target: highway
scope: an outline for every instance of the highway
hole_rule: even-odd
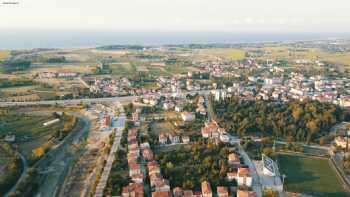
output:
[[[121,102],[132,101],[138,98],[144,98],[154,96],[170,96],[175,94],[177,93],[153,93],[151,94],[147,94],[139,96],[131,96],[115,97],[93,98],[76,99],[64,100],[44,100],[40,101],[18,102],[0,102],[0,107],[21,106],[42,105],[63,105],[76,104],[85,103],[89,104],[89,103],[110,102]],[[180,93],[182,94],[195,94],[206,95],[210,94],[210,90],[203,90],[199,91],[186,91]]]

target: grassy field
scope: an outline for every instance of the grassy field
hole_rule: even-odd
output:
[[[116,56],[119,57],[123,55],[125,55],[131,52],[128,50],[98,50],[94,49],[92,50],[91,51],[91,52],[97,54],[97,55],[110,56],[114,56],[112,57]]]
[[[231,48],[215,48],[211,49],[200,49],[196,51],[196,56],[200,56],[198,57],[204,58],[206,57],[210,59],[215,59],[218,57],[226,59],[235,60],[241,60],[245,58],[245,51],[243,50]]]
[[[2,149],[2,145],[0,145],[0,177],[2,172],[1,169],[1,168],[6,166],[8,165],[10,160],[14,155],[8,154],[10,153],[3,148]]]
[[[149,89],[158,88],[158,86],[156,82],[144,82],[142,85],[143,88]]]
[[[149,66],[147,68],[149,72],[149,74],[155,77],[160,76],[169,76],[172,74],[170,73],[165,71],[161,68]]]
[[[31,85],[33,86],[24,86],[14,87],[4,88],[0,88],[0,100],[9,101],[34,101],[42,99],[43,100],[55,99],[56,97],[64,94],[68,94],[70,92],[64,92],[62,91],[60,92],[53,89],[46,89],[42,88],[39,86]]]
[[[1,196],[6,192],[7,192],[10,187],[14,184],[18,177],[20,173],[20,166],[19,161],[16,157],[16,153],[10,145],[5,143],[1,143],[0,146],[0,196]]]
[[[0,50],[0,60],[3,59],[4,59],[10,56],[10,51],[8,50]]]
[[[282,154],[278,156],[279,166],[282,174],[285,174],[286,176],[285,182],[287,191],[308,194],[316,196],[327,197],[336,197],[349,196],[344,192],[346,191],[342,188],[342,184],[339,178],[331,167],[327,159],[308,157],[304,156],[290,155],[286,155]]]
[[[114,75],[121,76],[129,76],[133,75],[137,73],[136,71],[137,71],[135,67],[129,63],[127,62],[124,63],[110,64],[110,69],[112,70],[112,74]]]
[[[148,114],[144,117],[147,119],[151,119],[156,118],[154,119],[162,118],[168,120],[175,120],[180,118],[180,117],[179,113],[178,113],[174,111],[161,111],[163,112]]]
[[[347,52],[341,53],[340,52],[334,53],[328,52],[320,49],[314,48],[306,48],[298,49],[285,46],[271,46],[267,47],[259,48],[259,50],[267,51],[267,54],[257,59],[265,60],[268,59],[286,59],[291,61],[299,59],[304,59],[313,61],[318,60],[327,61],[332,63],[341,64],[346,66],[350,66],[350,53],[345,53]],[[256,49],[246,49],[249,50],[258,50]]]
[[[33,89],[37,87],[35,86],[22,86],[18,87],[2,88],[0,88],[0,99],[16,100],[15,97],[18,97],[18,99],[22,99],[20,98],[21,96],[32,95],[33,93]]]
[[[16,135],[16,139],[19,143],[19,150],[26,156],[24,157],[30,158],[32,154],[32,150],[48,143],[56,131],[62,127],[61,123],[56,123],[46,127],[42,124],[55,118],[51,115],[47,114],[37,115],[25,115],[20,113],[16,114],[12,113],[8,115],[0,115],[0,134],[5,135],[9,133],[12,133]]]
[[[172,65],[170,66],[166,66],[165,69],[168,73],[169,72],[175,74],[187,74],[188,71],[191,71],[191,67],[182,66],[178,65]]]
[[[169,133],[175,129],[173,125],[170,122],[166,121],[164,122],[156,122],[152,124],[151,125],[151,131],[153,134],[158,136],[159,134],[159,133],[163,132],[165,133]]]
[[[95,70],[96,63],[66,63],[62,64],[44,64],[36,65],[36,67],[31,69],[30,73],[31,75],[35,75],[42,72],[75,72],[80,73],[89,74],[93,73],[94,68]]]

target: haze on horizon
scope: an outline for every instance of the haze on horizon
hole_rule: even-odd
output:
[[[149,31],[172,32],[176,31],[187,32],[207,31],[222,32],[286,33],[297,32],[350,32],[350,2],[346,0],[305,0],[190,0],[127,0],[122,1],[110,0],[73,0],[18,0],[19,4],[13,5],[0,4],[0,31],[10,31],[18,29],[26,30],[49,29],[105,30],[122,31]]]

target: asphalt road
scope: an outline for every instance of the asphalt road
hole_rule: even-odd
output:
[[[100,179],[95,192],[94,197],[101,197],[103,196],[103,192],[107,184],[108,178],[110,173],[116,156],[115,154],[119,147],[121,139],[122,133],[122,131],[125,127],[126,119],[126,115],[122,112],[117,118],[116,116],[116,120],[113,124],[113,127],[116,128],[116,133],[113,144],[107,159],[106,165],[105,165]],[[120,111],[125,111],[120,103],[117,105],[119,105]]]
[[[20,106],[41,105],[52,105],[73,104],[88,103],[109,102],[117,102],[132,101],[138,98],[142,98],[152,96],[170,96],[174,94],[175,93],[164,93],[158,94],[160,93],[156,93],[154,94],[148,94],[140,96],[130,96],[118,97],[98,98],[92,98],[80,99],[60,100],[45,100],[41,101],[21,102],[0,102],[0,107]],[[210,93],[210,90],[203,90],[199,91],[185,91],[181,93],[184,94],[193,94],[197,93],[202,95],[206,95]]]

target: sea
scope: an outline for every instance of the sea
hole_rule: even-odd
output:
[[[181,44],[211,44],[215,43],[226,44],[249,43],[272,42],[282,42],[305,41],[315,40],[338,39],[346,39],[350,38],[350,33],[265,33],[256,33],[252,32],[246,33],[222,32],[143,32],[130,32],[108,31],[82,30],[7,30],[9,31],[0,30],[0,49],[22,49],[45,48],[86,48],[110,45],[152,45]]]

